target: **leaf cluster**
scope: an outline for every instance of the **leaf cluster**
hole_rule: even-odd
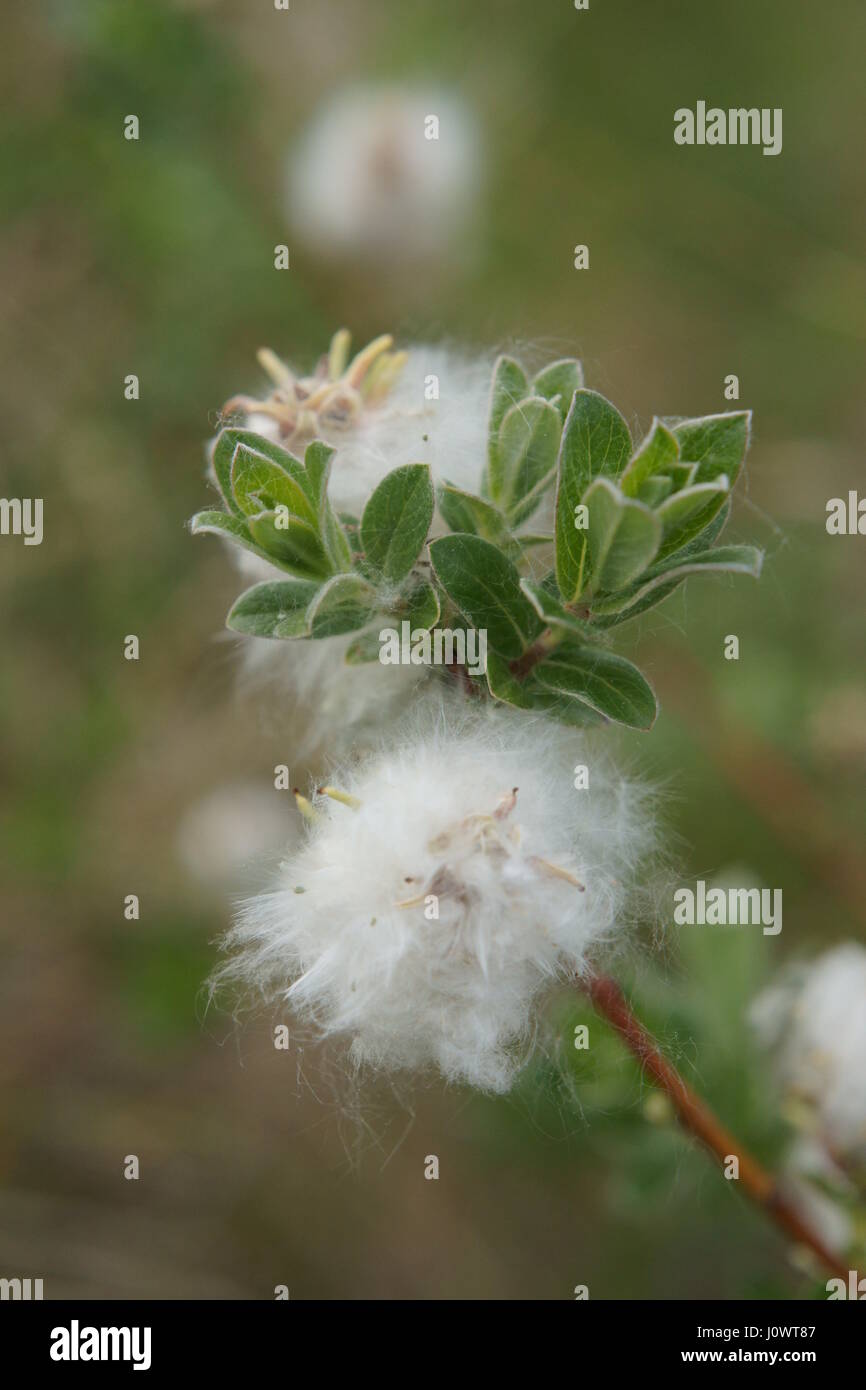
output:
[[[731,496],[749,444],[750,415],[740,411],[668,423],[657,418],[636,448],[623,416],[602,395],[585,387],[580,363],[570,358],[551,363],[530,380],[515,359],[502,355],[493,370],[486,446],[477,495],[441,480],[435,487],[427,464],[405,463],[382,478],[359,517],[336,514],[327,489],[334,450],[318,439],[307,445],[303,460],[252,431],[230,428],[218,435],[211,462],[225,508],[200,512],[191,523],[193,532],[214,532],[251,551],[286,575],[255,584],[237,599],[226,618],[230,629],[257,637],[298,640],[357,633],[346,654],[350,663],[377,659],[381,627],[408,620],[412,634],[469,626],[487,632],[487,675],[467,678],[486,697],[578,724],[612,720],[637,729],[650,729],[658,712],[654,692],[636,665],[610,649],[608,631],[660,604],[690,575],[717,572],[759,575],[763,556],[751,546],[717,544],[730,512]],[[447,533],[430,539],[436,509]],[[546,524],[531,531],[526,524],[541,515]]]

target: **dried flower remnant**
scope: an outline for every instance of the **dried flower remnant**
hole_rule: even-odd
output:
[[[300,377],[269,348],[261,348],[256,357],[273,383],[271,391],[262,399],[242,394],[233,396],[224,405],[221,413],[226,419],[242,411],[249,428],[290,448],[305,444],[315,437],[328,438],[333,431],[341,433],[356,427],[364,410],[375,408],[387,395],[408,359],[405,352],[392,352],[393,340],[390,335],[380,335],[348,361],[351,339],[348,329],[341,329],[333,337],[328,354],[321,358],[313,374]]]

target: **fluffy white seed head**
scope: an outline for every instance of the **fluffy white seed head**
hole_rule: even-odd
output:
[[[227,941],[233,956],[223,973],[268,999],[284,999],[322,1036],[347,1042],[353,1065],[391,1071],[437,1067],[446,1078],[498,1092],[508,1089],[532,1039],[540,1000],[549,987],[586,969],[588,953],[621,931],[633,902],[637,868],[653,840],[645,793],[619,775],[573,731],[511,712],[440,705],[420,709],[410,724],[359,765],[336,769],[329,779],[357,801],[357,807],[317,800],[322,817],[309,827],[305,845],[284,863],[275,889],[246,902]],[[574,767],[581,761],[590,766],[590,789],[575,790]]]
[[[760,1041],[771,1050],[780,1083],[788,1097],[808,1104],[818,1133],[830,1152],[841,1160],[860,1166],[866,1162],[866,947],[845,942],[806,965],[798,966],[755,999],[749,1017]]]
[[[376,261],[385,264],[423,260],[437,262],[460,250],[475,213],[480,165],[477,126],[464,104],[443,91],[415,91],[399,87],[363,85],[341,92],[321,109],[293,148],[288,167],[287,214],[295,234],[321,255],[335,259]]]

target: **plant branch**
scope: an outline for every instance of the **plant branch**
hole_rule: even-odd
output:
[[[558,637],[551,629],[547,628],[542,633],[540,637],[526,651],[522,656],[510,662],[509,668],[512,675],[519,681],[523,681],[537,664],[551,654],[561,639],[561,633]]]
[[[724,1164],[731,1155],[739,1160],[739,1180],[746,1192],[789,1237],[810,1248],[834,1275],[847,1280],[847,1270],[842,1267],[839,1256],[831,1251],[803,1219],[791,1199],[783,1192],[774,1176],[734,1138],[660,1050],[646,1029],[635,1016],[619,985],[610,977],[594,974],[581,982],[596,1009],[618,1033],[653,1080],[668,1096],[684,1129],[695,1136]]]

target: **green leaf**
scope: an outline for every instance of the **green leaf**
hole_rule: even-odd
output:
[[[668,473],[671,478],[674,491],[679,491],[691,485],[696,480],[694,476],[698,467],[697,463],[680,462],[670,466]]]
[[[347,571],[352,569],[352,549],[328,499],[328,482],[331,475],[331,462],[336,451],[319,439],[313,439],[307,447],[302,464],[276,445],[271,445],[272,454],[282,455],[282,466],[286,467],[298,481],[309,501],[309,512],[302,515],[318,533],[324,554],[328,560],[328,575],[337,570]]]
[[[358,574],[337,574],[330,579],[318,591],[307,612],[310,634],[314,638],[324,638],[339,635],[359,629],[368,623],[376,610],[376,595],[371,585]]]
[[[587,536],[594,584],[603,590],[618,590],[628,585],[649,566],[658,550],[662,534],[662,525],[656,513],[640,502],[624,497],[617,487],[604,477],[595,480],[587,490],[583,499],[590,515]]]
[[[344,529],[326,494],[320,499],[319,528],[324,548],[330,562],[331,568],[343,572],[352,571],[353,557],[351,545]]]
[[[366,565],[373,573],[390,582],[398,583],[411,571],[421,551],[428,534],[433,515],[434,497],[429,467],[424,464],[406,464],[392,471],[379,484],[366,504],[361,521],[361,538]]]
[[[344,657],[345,664],[353,665],[360,665],[378,661],[382,646],[379,630],[371,630],[360,634],[347,648]]]
[[[708,499],[679,520],[671,518],[667,526],[654,563],[659,564],[697,540],[705,533],[729,500],[729,494],[724,488],[714,492],[709,484]],[[694,491],[692,487],[679,494],[673,495],[669,502],[674,503],[676,499]],[[706,546],[702,543],[699,548],[703,550]],[[660,511],[669,503],[663,503]]]
[[[341,513],[337,515],[339,522],[349,546],[352,567],[356,568],[363,557],[360,536],[360,522],[358,518],[348,513]]]
[[[241,437],[245,437],[248,433],[234,428],[221,430],[214,444],[211,457],[211,464],[224,501],[229,510],[238,517],[244,515],[234,498],[231,484],[231,464],[235,449]]]
[[[575,391],[582,388],[584,384],[582,365],[577,359],[566,358],[555,361],[540,371],[532,381],[532,394],[541,396],[555,404],[564,423],[571,405]]]
[[[680,457],[685,461],[693,461],[699,464],[695,475],[695,482],[710,482],[722,474],[727,474],[732,489],[736,481],[749,444],[751,425],[751,411],[724,413],[682,421],[672,428],[680,446]]]
[[[227,617],[227,625],[231,630],[259,637],[284,638],[306,636],[308,631],[307,610],[318,589],[317,584],[302,580],[263,581],[248,589],[236,600]]]
[[[221,431],[214,445],[212,457],[212,466],[225,501],[230,510],[237,515],[243,515],[233,494],[231,472],[235,452],[239,444],[243,443],[249,449],[271,460],[287,473],[304,489],[309,489],[305,471],[300,462],[278,444],[252,431],[233,427]],[[308,493],[312,502],[312,494]]]
[[[404,598],[401,604],[394,609],[394,617],[410,621],[413,630],[422,629],[429,630],[438,622],[441,611],[439,597],[434,587],[427,580],[421,580]]]
[[[494,652],[488,651],[486,667],[486,679],[490,693],[496,699],[522,709],[532,709],[532,700],[530,690],[511,673],[508,662]]]
[[[511,660],[520,656],[541,629],[541,623],[534,609],[521,590],[519,573],[513,563],[494,546],[477,536],[454,534],[433,541],[430,545],[430,556],[436,578],[454,604],[476,629],[486,629],[489,647]]]
[[[609,723],[608,718],[594,709],[588,704],[578,700],[569,695],[555,695],[536,682],[533,694],[533,709],[543,710],[559,722],[574,727],[583,728],[604,726]]]
[[[561,431],[561,422],[557,410],[541,397],[530,396],[508,410],[501,423],[498,444],[498,458],[501,492],[497,499],[509,512],[521,506],[521,519],[528,517],[541,499],[540,484],[553,477]],[[530,495],[534,500],[531,509],[526,511],[525,501]]]
[[[553,544],[553,536],[549,533],[528,533],[522,532],[515,538],[519,548],[522,551],[543,546],[549,546]]]
[[[332,461],[335,454],[335,449],[319,440],[312,440],[305,450],[304,478],[314,509],[314,518],[325,553],[329,561],[329,572],[336,571],[347,572],[351,570],[353,561],[352,547],[341,523],[334,512],[327,494]]]
[[[683,572],[689,573],[707,570],[720,570],[747,574],[756,578],[760,577],[764,554],[755,547],[747,545],[726,545],[692,553],[688,556],[678,557],[670,564],[656,564],[648,572],[646,578],[652,580]]]
[[[529,394],[529,385],[525,374],[519,364],[513,359],[503,355],[498,358],[494,366],[490,398],[488,421],[487,459],[482,482],[482,492],[496,503],[502,498],[502,480],[498,449],[500,425],[508,409]]]
[[[607,608],[608,600],[603,600],[607,616],[602,616],[595,607],[591,618],[592,626],[604,630],[636,617],[664,601],[688,576],[684,567],[690,556],[702,554],[711,547],[723,530],[731,512],[731,500],[729,496],[720,511],[698,537],[678,551],[674,559],[675,568],[670,569],[666,561],[655,564],[648,573],[651,579],[662,579],[659,583],[647,585],[647,575],[642,578],[629,592],[612,597],[613,604],[628,605],[614,612]],[[666,583],[663,576],[669,572],[675,576]],[[635,597],[637,589],[644,595],[639,598]]]
[[[678,582],[692,574],[710,572],[743,573],[755,578],[760,576],[763,559],[762,552],[751,546],[730,545],[694,552],[675,559],[670,563],[664,562],[656,564],[630,589],[621,593],[601,597],[593,606],[593,620],[597,612],[600,616],[628,609],[659,587],[673,581]]]
[[[648,478],[641,484],[636,495],[636,499],[651,508],[655,508],[670,495],[674,488],[674,480],[669,474],[659,474]]]
[[[665,539],[682,533],[684,527],[699,513],[705,510],[708,503],[712,504],[717,498],[718,493],[727,496],[729,489],[727,475],[721,475],[712,482],[696,484],[682,489],[669,497],[659,505],[655,513],[663,527]]]
[[[486,671],[488,689],[494,699],[521,709],[543,712],[554,717],[560,722],[583,728],[608,722],[588,706],[570,697],[555,693],[541,685],[531,673],[525,682],[518,681],[511,672],[508,662],[494,653],[488,653]]]
[[[564,643],[534,669],[539,682],[550,689],[569,695],[605,717],[635,729],[648,730],[656,720],[658,708],[654,692],[640,671],[629,660],[597,647]]]
[[[678,461],[680,454],[679,442],[673,432],[655,417],[649,432],[628,464],[620,480],[620,488],[626,496],[635,497],[639,495],[642,485],[656,474],[669,472],[671,466]]]
[[[509,512],[509,519],[512,529],[516,531],[522,524],[535,511],[545,495],[549,492],[556,479],[555,469],[543,477],[529,493],[519,502],[513,505]],[[548,540],[552,541],[553,537],[549,535]],[[521,541],[525,543],[524,539],[521,535]]]
[[[705,551],[715,543],[729,519],[732,508],[732,501],[729,494],[725,499],[721,508],[699,534],[677,552],[676,557],[677,562],[691,554]],[[652,570],[658,569],[663,562],[657,557]]]
[[[552,595],[548,588],[524,577],[520,582],[521,589],[533,606],[546,627],[553,627],[566,630],[578,636],[586,637],[591,635],[592,629],[587,622],[577,617],[564,607],[556,596]]]
[[[245,440],[237,444],[231,465],[231,486],[234,497],[242,513],[248,516],[283,506],[290,514],[315,526],[317,515],[304,487],[281,466],[261,453],[251,448]]]
[[[588,486],[597,477],[617,477],[629,456],[632,444],[625,421],[608,401],[596,392],[581,389],[576,392],[563,431],[558,460],[555,520],[556,572],[561,595],[567,604],[578,599],[586,581],[587,532],[575,529],[575,510]]]
[[[451,531],[478,535],[501,548],[508,548],[513,542],[506,520],[500,511],[489,502],[446,482],[438,488],[437,496],[440,512]]]
[[[247,523],[238,517],[220,510],[205,510],[198,513],[190,520],[191,534],[217,534],[226,537],[261,558],[271,560],[266,552],[253,541]]]
[[[336,450],[320,440],[312,440],[305,450],[304,467],[312,500],[318,507],[329,483],[331,464]]]
[[[332,566],[315,529],[305,522],[269,510],[248,518],[248,526],[253,539],[273,563],[304,579],[324,578],[332,573]]]
[[[592,615],[592,627],[604,631],[636,617],[663,602],[686,579],[686,575],[682,574],[651,588],[643,597],[621,611],[600,616]]]

